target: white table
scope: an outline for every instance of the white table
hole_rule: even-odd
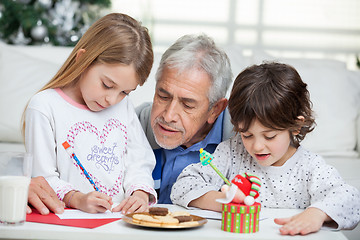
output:
[[[167,230],[146,228],[134,226],[120,220],[92,229],[79,228],[56,225],[27,222],[23,225],[19,226],[0,226],[0,238],[11,239],[84,239],[89,240],[93,239],[98,240],[104,239],[131,240],[141,239],[162,240],[171,240],[176,239],[187,240],[194,239],[198,240],[225,239],[276,239],[329,240],[341,240],[348,239],[339,231],[321,230],[318,232],[305,236],[283,236],[279,234],[279,226],[273,222],[274,217],[289,217],[299,212],[299,210],[289,209],[262,209],[260,218],[269,217],[259,222],[260,231],[256,233],[247,234],[229,233],[221,230],[221,221],[209,219],[207,223],[201,227],[190,229],[171,229]],[[183,210],[181,207],[173,205],[163,205],[169,208],[170,211]]]

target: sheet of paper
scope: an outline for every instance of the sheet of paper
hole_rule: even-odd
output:
[[[209,219],[221,220],[222,218],[222,214],[221,212],[217,212],[208,210],[194,209],[189,209],[191,210],[187,210],[190,214],[198,216]]]
[[[60,214],[55,214],[61,219],[101,219],[118,218],[122,218],[123,216],[124,215],[119,212],[113,212],[107,211],[104,213],[97,213],[93,214],[91,213],[87,213],[79,210],[73,209],[65,209],[64,213]]]
[[[217,212],[208,210],[204,210],[196,208],[189,208],[191,209],[187,210],[190,214],[198,216],[209,219],[220,220],[222,219],[222,214],[221,212]],[[270,217],[266,213],[264,214],[263,215],[261,211],[260,213],[260,217],[259,221],[265,220],[266,219]]]

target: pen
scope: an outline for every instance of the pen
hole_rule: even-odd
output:
[[[98,187],[97,187],[92,179],[79,160],[72,149],[67,141],[65,141],[62,145],[66,151],[76,162],[85,175],[88,180],[92,185],[96,191],[99,191]]]
[[[226,184],[230,186],[231,184],[229,180],[210,162],[213,160],[213,156],[208,152],[202,148],[198,151],[200,151],[200,160],[203,166],[208,165],[210,165],[215,171],[224,181]]]

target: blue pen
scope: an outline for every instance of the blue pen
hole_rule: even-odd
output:
[[[90,176],[81,163],[75,154],[72,150],[72,149],[67,141],[65,141],[62,145],[66,151],[76,162],[85,175],[88,180],[92,185],[96,191],[100,191],[99,190]]]

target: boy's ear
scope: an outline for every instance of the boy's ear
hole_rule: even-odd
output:
[[[303,122],[304,122],[305,119],[304,116],[301,115],[297,117],[298,119],[299,120]]]
[[[297,119],[298,119],[297,122],[299,122],[299,125],[302,126],[304,121],[305,121],[305,120],[304,116],[298,116]],[[298,130],[294,130],[293,133],[293,135],[298,135],[300,132],[301,127],[300,126]]]
[[[84,49],[79,49],[76,54],[76,61],[78,61],[78,59],[87,51]]]
[[[222,98],[214,104],[210,111],[211,114],[209,118],[208,119],[208,123],[210,124],[214,123],[223,110],[227,107],[228,101],[226,98]]]

